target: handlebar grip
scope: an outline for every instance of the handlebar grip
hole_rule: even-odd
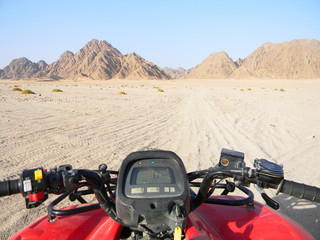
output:
[[[285,194],[299,198],[305,199],[311,201],[317,202],[320,203],[320,188],[315,187],[313,186],[309,186],[304,184],[286,180],[283,180],[283,181],[279,189],[279,192],[285,193]]]
[[[14,194],[20,193],[21,192],[20,183],[20,179],[16,179],[18,180],[11,180],[0,182],[0,197],[7,196]]]

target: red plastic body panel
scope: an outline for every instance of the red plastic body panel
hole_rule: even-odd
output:
[[[111,218],[107,215],[103,209],[98,209],[76,214],[68,216],[58,216],[56,221],[52,223],[49,222],[47,216],[42,217],[16,234],[10,239],[23,240],[41,240],[45,239],[60,240],[72,240],[81,239],[85,240],[102,239],[118,239],[122,230],[122,226],[116,222]],[[64,208],[66,209],[75,208],[76,206]]]
[[[255,202],[254,207],[249,209],[245,206],[228,206],[207,204],[203,204],[190,214],[188,218],[187,227],[185,231],[186,235],[186,239],[266,239],[279,239],[294,240],[303,239],[314,239],[311,235],[298,224],[292,220],[275,212],[259,203]]]
[[[186,239],[257,239],[313,239],[313,237],[300,226],[292,220],[284,216],[279,215],[268,208],[256,202],[255,201],[254,207],[249,209],[245,206],[227,206],[207,204],[203,204],[188,216],[187,223],[187,227],[185,230]],[[56,222],[52,223],[48,222],[47,216],[41,218],[16,234],[11,239],[20,239],[18,240],[57,239],[61,240],[66,239],[118,239],[122,230],[122,226],[115,222],[101,209],[97,209],[91,211],[68,216],[58,217]],[[75,206],[67,208],[74,208]]]

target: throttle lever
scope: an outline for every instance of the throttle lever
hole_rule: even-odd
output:
[[[257,190],[258,190],[261,195],[262,199],[263,198],[267,205],[276,210],[278,210],[280,207],[279,203],[269,197],[265,192],[265,191],[256,185],[254,185]]]

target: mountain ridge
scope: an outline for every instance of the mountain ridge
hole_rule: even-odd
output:
[[[153,63],[146,60],[135,53],[124,55],[105,40],[101,41],[94,39],[89,42],[75,54],[69,51],[68,50],[61,54],[58,60],[49,65],[42,60],[37,63],[32,62],[25,57],[13,60],[11,63],[2,70],[0,68],[0,78],[4,79],[39,78],[66,79],[90,79],[97,80],[99,79],[106,80],[114,78],[131,79],[169,79],[169,77],[163,70]],[[130,72],[124,72],[126,68],[130,69]]]
[[[94,39],[89,42],[75,54],[69,51],[62,53],[58,60],[48,65],[45,61],[41,60],[35,63],[24,57],[15,59],[7,66],[0,70],[0,79],[39,79],[43,78],[62,79],[91,79],[95,80],[122,79],[174,79],[178,78],[197,79],[260,78],[269,78],[274,79],[278,78],[299,79],[297,78],[307,79],[320,78],[320,41],[313,39],[301,39],[278,43],[267,42],[263,44],[245,58],[233,61],[225,51],[212,53],[198,65],[190,69],[186,70],[182,68],[175,69],[167,68],[162,69],[156,65],[133,52],[129,54],[124,55],[105,40],[101,41]]]

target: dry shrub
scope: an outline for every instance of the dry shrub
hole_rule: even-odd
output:
[[[22,91],[22,89],[16,87],[11,90],[13,91]]]
[[[25,94],[35,94],[33,91],[29,90],[24,90],[20,93]]]
[[[120,94],[125,95],[128,94],[122,91],[120,92],[118,93]]]
[[[160,89],[158,89],[158,92],[164,92],[164,90]]]
[[[53,89],[52,92],[64,92],[62,90],[58,89]]]

